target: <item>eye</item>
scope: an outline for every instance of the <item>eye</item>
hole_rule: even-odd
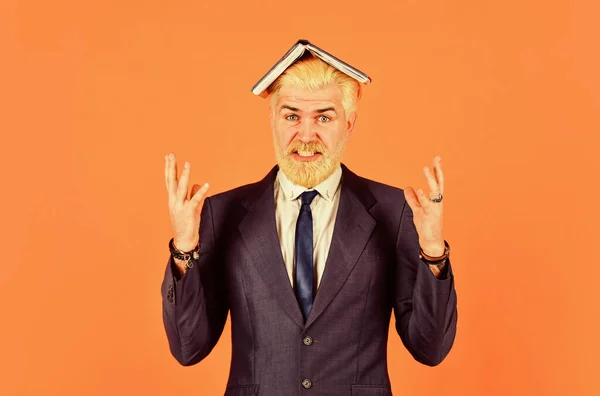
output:
[[[323,122],[327,122],[331,119],[328,116],[322,115],[318,117],[319,121]]]
[[[291,114],[287,116],[286,115],[285,119],[291,121],[296,121],[298,118],[298,116],[294,114]]]

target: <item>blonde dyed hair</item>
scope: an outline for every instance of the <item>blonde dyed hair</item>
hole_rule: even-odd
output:
[[[341,102],[347,117],[356,110],[358,101],[361,97],[362,91],[360,83],[356,80],[323,61],[311,53],[309,55],[301,59],[288,68],[285,72],[274,81],[267,91],[272,106],[276,102],[278,93],[283,85],[289,85],[300,86],[306,89],[313,90],[318,90],[331,84],[335,84],[340,87],[342,97]]]

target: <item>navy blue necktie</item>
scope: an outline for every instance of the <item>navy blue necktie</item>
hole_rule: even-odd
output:
[[[305,191],[301,196],[302,203],[296,225],[295,248],[295,261],[296,265],[295,272],[296,289],[295,290],[297,299],[305,320],[306,320],[312,307],[313,299],[313,284],[314,280],[313,263],[313,223],[310,205],[312,201],[318,193],[317,191]]]

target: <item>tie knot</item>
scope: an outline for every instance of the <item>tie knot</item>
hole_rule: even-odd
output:
[[[311,191],[305,191],[305,192],[301,194],[301,199],[302,205],[310,205],[312,201],[318,194],[319,193],[315,190]]]

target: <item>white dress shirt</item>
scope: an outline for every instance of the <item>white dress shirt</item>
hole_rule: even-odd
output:
[[[319,193],[310,204],[313,221],[313,238],[315,290],[319,287],[325,266],[332,238],[340,196],[342,170],[339,165],[328,178],[312,189],[297,185],[290,181],[283,172],[279,169],[274,186],[277,230],[281,246],[283,257],[290,281],[293,287],[295,286],[294,278],[295,258],[294,252],[295,242],[296,224],[301,205],[300,195],[306,191],[315,190]]]

